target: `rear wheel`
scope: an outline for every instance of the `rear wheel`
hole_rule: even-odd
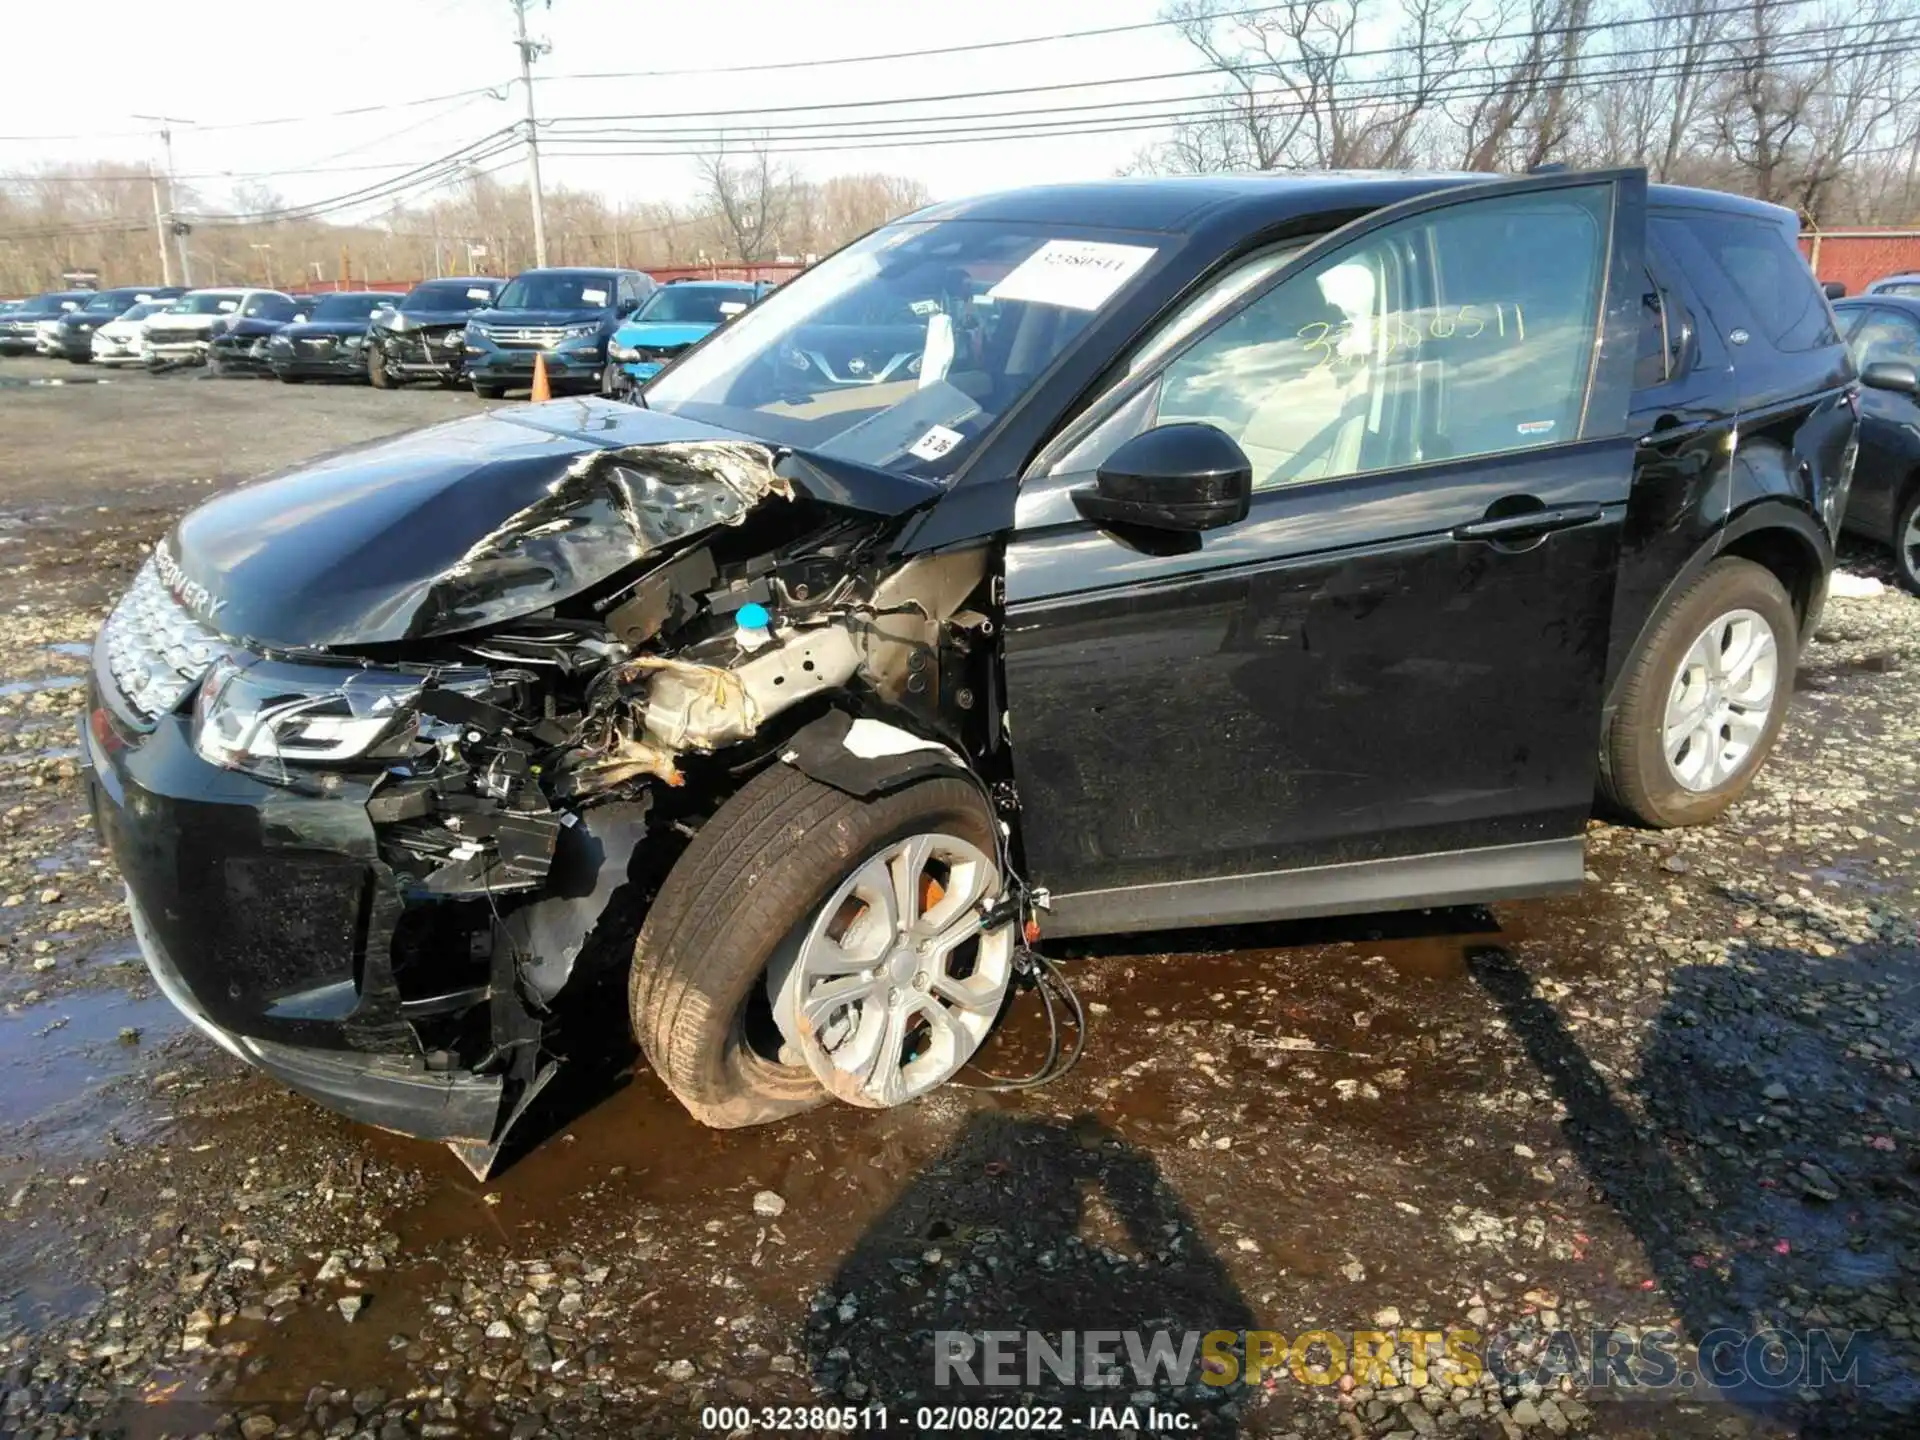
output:
[[[1797,621],[1783,585],[1767,568],[1744,558],[1726,557],[1711,564],[1675,602],[1629,665],[1618,706],[1602,744],[1602,789],[1610,800],[1646,825],[1662,828],[1703,823],[1719,817],[1744,793],[1777,740],[1784,719],[1797,659]]]
[[[1911,593],[1920,594],[1920,482],[1915,482],[1901,505],[1895,521],[1893,553],[1899,582]]]
[[[970,1059],[999,1012],[1011,979],[1012,927],[982,934],[977,907],[1001,891],[996,825],[979,791],[967,780],[929,779],[871,801],[858,800],[778,763],[754,778],[702,828],[664,883],[639,937],[629,988],[634,1032],[656,1073],[696,1119],[722,1129],[767,1122],[809,1109],[831,1095],[868,1107],[902,1103],[943,1083]]]

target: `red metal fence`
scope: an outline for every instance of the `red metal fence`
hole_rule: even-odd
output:
[[[1854,230],[1802,233],[1799,246],[1820,281],[1841,281],[1849,294],[1859,294],[1872,281],[1894,273],[1920,272],[1920,229],[1890,229],[1882,230]]]

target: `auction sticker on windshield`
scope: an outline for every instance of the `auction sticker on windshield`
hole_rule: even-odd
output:
[[[962,434],[945,426],[934,425],[909,449],[908,453],[923,460],[932,461],[945,455],[956,447],[965,438]]]
[[[1156,254],[1155,247],[1060,239],[1049,240],[987,292],[995,301],[1022,301],[1090,311],[1099,309]]]

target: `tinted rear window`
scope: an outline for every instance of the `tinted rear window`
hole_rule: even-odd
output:
[[[1838,343],[1827,303],[1804,258],[1780,228],[1764,220],[1737,215],[1690,211],[1674,213],[1666,222],[1683,226],[1695,239],[1744,302],[1761,335],[1782,351],[1806,351]]]

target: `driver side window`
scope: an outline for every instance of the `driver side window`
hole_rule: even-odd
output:
[[[1588,185],[1432,210],[1376,230],[1256,298],[1173,358],[1160,377],[1149,425],[1196,421],[1215,425],[1237,441],[1250,459],[1256,489],[1562,443],[1579,437],[1600,314],[1610,224],[1608,187]]]

